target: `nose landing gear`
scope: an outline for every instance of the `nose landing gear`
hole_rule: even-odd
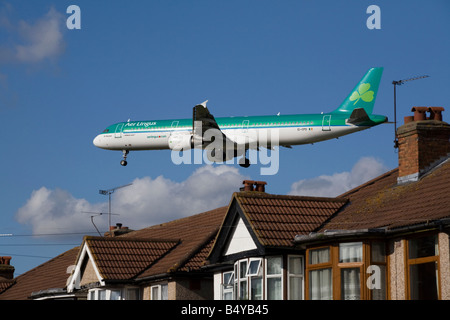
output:
[[[119,163],[123,166],[126,166],[127,165],[127,161],[126,161],[128,153],[129,153],[129,150],[123,150],[123,160]]]

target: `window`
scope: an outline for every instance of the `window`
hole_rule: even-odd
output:
[[[339,244],[340,282],[340,289],[341,287],[340,298],[343,300],[361,300],[361,278],[362,268],[363,254],[363,246],[362,242],[351,242],[349,243],[343,243]]]
[[[439,260],[438,239],[437,235],[430,235],[408,240],[407,249],[407,258],[409,293],[409,298],[412,300],[435,300],[439,298]]]
[[[111,290],[110,293],[110,300],[121,300],[121,290]]]
[[[329,300],[333,299],[332,275],[331,262],[331,258],[330,247],[326,247],[324,248],[320,248],[313,250],[309,250],[308,254],[309,258],[309,264],[310,268],[309,275],[309,299],[314,300]]]
[[[167,283],[165,284],[151,286],[151,300],[168,300],[168,285]]]
[[[234,273],[232,270],[231,272],[227,272],[223,273],[222,288],[222,299],[225,300],[233,300],[233,293],[234,277]]]
[[[303,276],[304,260],[303,256],[288,256],[288,266],[287,270],[283,269],[283,256],[277,256],[262,258],[248,258],[239,260],[235,262],[233,271],[222,272],[221,297],[225,300],[233,299],[240,300],[261,300],[266,299],[279,300],[283,299],[283,295],[284,281],[289,282],[288,287],[289,288],[288,299],[303,299]],[[285,280],[282,275],[286,276]]]
[[[104,289],[100,289],[97,288],[89,290],[88,295],[88,300],[139,300],[140,297],[138,288],[126,288]]]
[[[139,300],[140,296],[140,290],[137,288],[131,288],[126,290],[127,295],[126,300]]]
[[[262,258],[257,258],[259,259],[250,259],[247,271],[247,277],[249,277],[250,285],[250,299],[253,300],[262,300],[263,298],[263,294],[262,281],[263,279],[261,270],[260,265],[261,267]]]
[[[248,299],[248,280],[246,275],[247,265],[247,260],[245,260],[239,262],[239,289],[239,299],[244,300]]]
[[[303,256],[288,256],[288,300],[303,300]]]
[[[351,300],[372,299],[377,300],[386,298],[386,269],[385,246],[384,242],[377,241],[371,242],[360,242],[344,242],[322,247],[311,248],[307,250],[307,264],[306,268],[307,282],[307,289],[308,299],[315,300],[330,300],[334,299]],[[368,284],[369,278],[372,283]]]
[[[266,261],[267,266],[266,267],[267,271],[266,274],[267,300],[282,300],[282,257],[269,257]]]
[[[379,279],[375,276],[374,282],[370,284],[372,285],[371,294],[371,300],[384,300],[387,298],[386,295],[386,253],[385,244],[382,242],[371,242],[371,256],[370,265],[379,268],[375,271],[379,273]],[[379,283],[375,283],[375,281],[379,281]]]

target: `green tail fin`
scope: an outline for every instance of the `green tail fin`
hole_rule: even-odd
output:
[[[343,102],[339,107],[331,113],[351,113],[354,109],[359,108],[363,108],[367,114],[372,114],[373,109],[375,102],[378,89],[381,78],[383,72],[383,68],[379,67],[380,68],[372,68],[368,70],[368,71],[355,87],[352,91]]]

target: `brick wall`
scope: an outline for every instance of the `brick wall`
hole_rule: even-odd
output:
[[[399,182],[403,182],[412,180],[416,180],[435,165],[444,159],[450,156],[450,125],[443,121],[431,119],[420,120],[416,121],[413,117],[408,117],[404,119],[408,121],[403,126],[399,127],[397,131],[399,150],[398,149],[399,165]]]

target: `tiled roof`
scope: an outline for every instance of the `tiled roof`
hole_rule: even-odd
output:
[[[33,292],[37,292],[41,290],[46,290],[52,288],[65,288],[67,280],[70,275],[67,271],[70,266],[74,265],[79,249],[78,247],[77,247],[65,252],[58,256],[21,275],[14,279],[15,284],[0,294],[0,300],[25,300],[29,298]]]
[[[1,293],[7,289],[16,282],[12,279],[7,279],[0,277],[0,301],[1,299]]]
[[[95,263],[103,279],[108,280],[128,280],[133,278],[148,268],[154,263],[165,255],[180,242],[177,240],[152,240],[130,239],[125,239],[118,237],[85,237],[85,242],[94,257]]]
[[[326,229],[344,229],[351,230],[377,228],[385,228],[392,229],[419,224],[450,217],[450,160],[447,160],[424,176],[419,181],[397,185],[398,169],[392,170],[365,184],[347,192],[340,196],[350,198],[350,203],[340,213],[331,219],[322,227],[322,232]]]
[[[188,271],[192,272],[197,270],[202,266],[208,252],[211,240],[216,234],[227,211],[227,207],[222,207],[213,210],[154,226],[131,232],[119,237],[127,240],[135,238],[142,239],[158,239],[158,238],[179,240],[179,243],[174,247],[161,259],[152,264],[150,267],[136,278],[141,279],[151,276],[160,275],[172,272],[183,271]]]
[[[264,246],[276,246],[289,247],[293,245],[294,236],[302,234],[307,234],[314,231],[348,202],[347,198],[327,198],[296,196],[273,195],[262,192],[251,192],[241,192],[233,194],[237,201],[259,241]]]

